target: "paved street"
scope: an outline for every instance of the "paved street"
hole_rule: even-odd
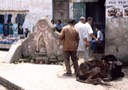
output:
[[[0,85],[0,90],[8,90],[6,88]]]
[[[0,63],[3,62],[4,57],[5,57],[8,52],[6,51],[0,51]],[[0,90],[7,90],[4,86],[0,85]]]
[[[0,62],[4,62],[4,58],[5,58],[8,52],[9,51],[4,51],[0,50]]]
[[[16,85],[21,87],[26,90],[60,90],[60,89],[65,90],[83,90],[85,88],[87,90],[128,90],[127,86],[128,82],[128,78],[126,77],[122,79],[119,79],[115,81],[113,81],[109,83],[111,86],[105,86],[97,85],[97,86],[89,84],[77,82],[74,75],[71,77],[66,77],[62,75],[65,71],[65,67],[60,65],[44,65],[36,64],[24,63],[16,64],[2,63],[1,61],[0,66],[0,76],[9,81],[15,84]],[[3,57],[1,55],[1,59],[4,58],[6,56],[7,52],[1,52],[3,55]],[[4,87],[0,86],[0,90],[7,90]],[[82,57],[79,61],[79,63],[83,61]],[[73,71],[73,68],[72,69]]]

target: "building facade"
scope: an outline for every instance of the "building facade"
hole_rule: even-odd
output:
[[[113,54],[119,58],[120,59],[127,59],[128,55],[128,51],[127,53],[128,47],[127,45],[128,41],[128,22],[127,15],[128,9],[127,11],[128,1],[126,0],[0,0],[2,2],[0,6],[0,20],[2,20],[3,15],[2,17],[1,15],[10,14],[12,14],[12,17],[16,17],[17,14],[24,14],[25,16],[23,27],[27,27],[28,28],[32,31],[35,24],[41,17],[47,17],[49,21],[52,19],[56,20],[61,19],[63,23],[64,22],[68,22],[66,21],[70,18],[74,18],[78,21],[81,16],[87,17],[91,17],[90,16],[94,18],[94,25],[99,25],[104,33],[105,37],[105,54]],[[119,13],[123,13],[123,17],[111,17],[113,16],[113,12],[107,13],[113,8],[110,8],[114,6],[118,12],[122,10],[123,11]],[[15,23],[14,19],[13,21],[12,19],[13,23]]]
[[[15,23],[16,23],[16,17],[18,14],[25,15],[23,25],[24,28],[30,28],[28,29],[32,31],[33,27],[41,17],[46,17],[51,20],[53,15],[52,12],[52,0],[0,0],[0,2],[2,2],[0,6],[0,16],[1,20],[4,19],[3,15],[7,14],[11,14],[12,16],[11,20],[12,19],[14,19],[10,22]],[[1,21],[0,23],[3,24],[4,22],[5,21]]]
[[[128,47],[127,45],[128,41],[128,0],[72,0],[73,4],[73,17],[77,19],[75,20],[78,20],[80,16],[85,16],[87,18],[88,16],[92,16],[94,19],[94,24],[96,25],[100,25],[101,29],[104,31],[105,37],[105,54],[112,54],[116,56],[119,60],[127,61],[128,55],[128,51],[127,53]]]

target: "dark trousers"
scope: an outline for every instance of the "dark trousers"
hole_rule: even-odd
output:
[[[97,50],[98,48],[98,44],[101,44],[102,46],[103,42],[104,41],[99,41],[97,44],[96,40],[93,40],[89,43],[91,44],[91,48],[94,50]]]
[[[65,51],[63,52],[64,54],[64,59],[67,73],[72,73],[71,69],[70,60],[70,56],[74,67],[75,74],[77,72],[78,68],[78,61],[76,53],[78,51]]]

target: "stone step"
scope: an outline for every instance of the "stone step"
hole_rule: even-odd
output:
[[[40,52],[35,54],[37,55],[35,56],[47,56],[47,53],[45,52]]]

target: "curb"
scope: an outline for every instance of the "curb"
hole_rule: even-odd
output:
[[[9,90],[26,90],[24,89],[23,88],[18,86],[13,83],[12,83],[9,81],[5,79],[0,76],[0,84],[2,85]]]

